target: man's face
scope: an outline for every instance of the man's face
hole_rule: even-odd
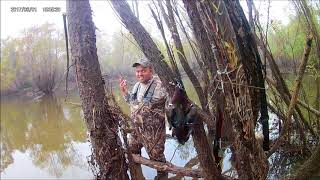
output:
[[[136,66],[135,72],[137,80],[142,83],[146,83],[151,79],[153,75],[153,71],[151,67],[144,67],[140,65]]]

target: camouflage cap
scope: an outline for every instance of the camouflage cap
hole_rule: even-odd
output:
[[[144,67],[152,67],[152,65],[150,61],[146,59],[141,59],[137,62],[133,63],[132,67],[138,67],[136,66],[140,65]]]

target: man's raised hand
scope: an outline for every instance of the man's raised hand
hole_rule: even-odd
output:
[[[125,79],[121,76],[119,78],[119,84],[120,90],[124,96],[125,95],[128,93],[127,88],[127,84]]]

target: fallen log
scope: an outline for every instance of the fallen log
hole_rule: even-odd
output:
[[[169,162],[164,163],[164,162],[153,161],[143,157],[137,154],[132,154],[133,160],[136,163],[142,164],[160,171],[164,171],[181,176],[187,176],[192,177],[203,178],[204,176],[203,172],[199,170],[195,169],[180,167],[176,166]]]

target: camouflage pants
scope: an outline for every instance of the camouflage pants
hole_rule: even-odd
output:
[[[134,130],[129,140],[129,145],[131,152],[137,154],[141,154],[141,148],[144,146],[151,160],[159,161],[161,162],[165,162],[164,149],[166,135],[165,128],[165,123],[164,104],[161,103],[160,105],[156,106],[155,105],[151,106],[144,106],[140,108],[132,114],[132,123]]]

